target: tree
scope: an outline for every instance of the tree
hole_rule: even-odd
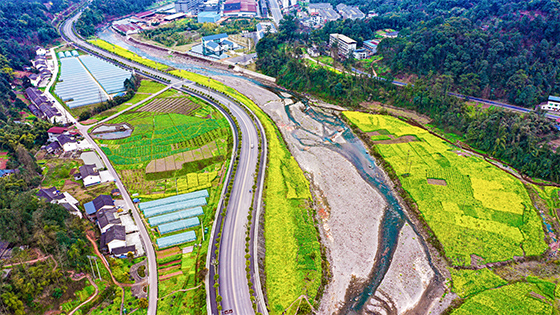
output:
[[[142,298],[140,299],[139,300],[138,305],[139,307],[144,309],[148,308],[149,303],[148,302],[146,298]]]

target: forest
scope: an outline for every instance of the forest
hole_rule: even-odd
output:
[[[0,54],[6,57],[9,61],[11,68],[19,69],[23,66],[29,64],[29,60],[33,59],[36,45],[48,42],[58,37],[55,27],[51,25],[51,18],[53,14],[65,9],[72,3],[79,1],[65,0],[52,0],[48,3],[48,7],[44,4],[37,1],[21,0],[16,1],[8,0],[0,0]]]
[[[0,0],[0,151],[6,152],[10,158],[6,168],[17,170],[14,174],[0,178],[0,240],[8,242],[15,248],[14,255],[16,261],[25,261],[29,259],[29,251],[21,251],[19,247],[36,249],[46,255],[50,255],[52,259],[33,265],[22,265],[11,268],[10,277],[0,277],[0,314],[10,313],[19,314],[40,313],[62,297],[71,281],[63,270],[71,269],[81,271],[88,266],[86,257],[90,250],[89,243],[85,237],[83,222],[70,215],[64,207],[39,200],[34,194],[42,179],[42,171],[37,164],[33,155],[48,139],[47,130],[53,125],[47,122],[35,119],[28,123],[18,123],[19,112],[27,107],[15,94],[11,85],[14,81],[14,71],[30,65],[30,60],[34,58],[36,45],[48,45],[59,36],[51,21],[53,16],[78,1],[54,0],[44,4],[34,1],[20,0],[16,1]],[[30,80],[23,80],[23,88],[27,87]]]
[[[338,102],[356,108],[363,101],[376,101],[413,110],[431,117],[435,126],[447,132],[454,132],[466,143],[474,148],[485,152],[508,163],[526,175],[558,182],[560,178],[560,152],[556,153],[549,147],[548,141],[558,137],[559,133],[552,122],[541,113],[533,113],[523,115],[494,108],[485,109],[466,104],[463,100],[447,95],[453,86],[453,77],[449,75],[437,75],[433,73],[415,81],[414,86],[398,87],[386,82],[366,77],[335,73],[322,68],[307,67],[300,57],[296,42],[300,41],[301,35],[295,31],[295,20],[287,19],[281,23],[279,33],[268,35],[257,44],[258,57],[257,66],[263,73],[276,77],[279,84],[289,89],[314,94],[328,100]]]
[[[531,107],[546,100],[550,94],[560,95],[560,22],[557,18],[560,14],[560,3],[551,0],[531,1],[511,1],[491,0],[478,2],[432,1],[425,2],[411,1],[398,2],[380,1],[359,1],[355,3],[364,9],[375,8],[379,16],[366,20],[353,21],[349,20],[329,22],[323,29],[313,32],[309,39],[314,42],[324,42],[330,33],[341,33],[357,40],[359,46],[363,40],[372,39],[376,30],[389,27],[400,31],[400,38],[383,40],[377,49],[383,57],[383,62],[390,66],[393,76],[405,77],[411,74],[422,77],[432,74],[447,75],[453,77],[453,91],[486,98],[503,100],[520,106]]]

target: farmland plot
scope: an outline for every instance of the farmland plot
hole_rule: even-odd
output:
[[[376,148],[395,171],[404,188],[411,196],[428,224],[444,247],[445,254],[455,266],[464,266],[509,260],[517,256],[536,256],[544,252],[547,247],[540,219],[524,186],[518,179],[477,157],[460,154],[460,150],[439,138],[420,128],[414,127],[393,117],[352,112],[344,112],[346,116],[364,132],[373,132],[377,131],[381,134],[389,134],[395,137],[414,136],[417,140],[404,143],[377,144]]]
[[[227,120],[211,107],[180,93],[173,91],[166,91],[150,102],[133,112],[122,114],[108,123],[126,122],[135,128],[130,137],[114,140],[97,139],[106,154],[120,174],[129,191],[150,199],[166,197],[195,190],[200,187],[209,188],[224,164],[231,141],[231,134]],[[192,181],[187,183],[187,177],[192,174],[197,180],[197,185]],[[191,165],[185,169],[183,165]]]

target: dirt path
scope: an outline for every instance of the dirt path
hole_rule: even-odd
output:
[[[87,300],[83,302],[70,312],[68,315],[72,315],[84,305],[89,302],[93,300],[97,295],[99,291],[98,287],[95,283],[94,280],[93,282],[91,278],[88,274],[87,278],[90,283],[94,286],[95,290],[94,294],[87,299]]]
[[[122,311],[124,303],[124,297],[125,294],[123,286],[131,286],[133,285],[128,285],[122,284],[115,279],[109,266],[108,263],[105,258],[100,252],[97,246],[96,242],[91,235],[92,233],[91,231],[87,231],[86,236],[90,242],[93,246],[95,254],[100,258],[103,264],[109,273],[114,284],[118,286],[121,290],[122,294],[121,302],[120,313],[122,315]]]

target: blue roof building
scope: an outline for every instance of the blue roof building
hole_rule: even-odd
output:
[[[200,12],[198,15],[197,19],[198,23],[215,23],[222,17],[216,12],[209,11],[207,12]]]
[[[224,39],[228,38],[228,36],[226,33],[222,33],[222,34],[211,35],[203,37],[202,38],[202,43],[211,41],[220,42]]]
[[[96,214],[96,210],[93,204],[93,201],[92,201],[85,204],[84,203],[85,210],[87,215],[91,216]]]

